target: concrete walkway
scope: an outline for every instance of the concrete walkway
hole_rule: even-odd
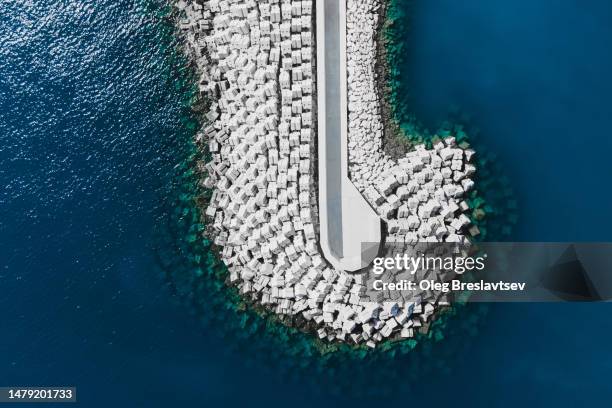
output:
[[[319,181],[320,243],[325,257],[335,268],[347,271],[356,271],[368,265],[376,255],[381,239],[381,220],[348,178],[347,89],[346,52],[346,0],[316,0],[317,84]]]

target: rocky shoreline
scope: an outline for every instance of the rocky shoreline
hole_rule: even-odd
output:
[[[379,12],[379,16],[376,39],[377,47],[377,55],[375,69],[378,82],[378,87],[381,109],[381,113],[384,126],[383,143],[383,147],[386,153],[395,160],[397,160],[404,156],[412,146],[408,139],[403,135],[391,104],[391,87],[388,80],[390,76],[388,62],[388,40],[386,36],[386,26],[388,23],[388,17],[389,3],[393,0],[382,0]]]
[[[382,341],[414,337],[416,330],[424,331],[435,316],[448,302],[438,293],[419,293],[410,302],[383,296],[379,301],[366,297],[367,274],[351,274],[333,269],[321,254],[317,241],[316,147],[316,75],[313,1],[271,1],[180,0],[175,4],[182,17],[179,24],[187,54],[195,64],[199,77],[198,90],[209,99],[204,127],[197,137],[198,145],[205,149],[208,162],[198,166],[206,176],[201,185],[213,191],[205,213],[221,257],[229,271],[229,285],[236,287],[243,298],[255,308],[275,313],[281,321],[315,333],[321,339],[374,346]],[[437,143],[431,151],[420,145],[408,153],[409,144],[402,141],[388,98],[385,46],[381,39],[386,9],[386,2],[378,0],[347,0],[349,94],[349,171],[353,182],[387,225],[387,242],[404,243],[409,247],[419,241],[440,242],[463,242],[470,222],[464,213],[469,209],[462,196],[474,186],[470,178],[476,168],[469,163],[473,152],[458,148],[453,137]]]

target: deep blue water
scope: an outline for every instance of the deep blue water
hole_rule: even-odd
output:
[[[165,23],[147,1],[0,0],[0,309],[0,385],[77,385],[81,406],[264,406],[293,405],[298,406],[365,406],[373,401],[330,397],[323,383],[316,394],[275,374],[273,357],[270,371],[244,357],[257,349],[227,350],[232,338],[222,340],[201,327],[165,286],[155,260],[154,235],[172,201],[178,166],[188,158],[190,130],[184,103],[184,70],[173,60]],[[611,113],[608,99],[612,86],[611,28],[612,6],[606,2],[546,1],[481,1],[425,0],[415,2],[411,40],[413,62],[405,68],[407,84],[419,98],[413,109],[431,126],[446,115],[447,106],[454,104],[472,115],[472,123],[481,128],[481,140],[500,154],[519,196],[522,219],[517,234],[524,239],[608,240],[610,197],[608,186]],[[508,305],[492,308],[485,328],[452,366],[451,375],[430,376],[412,388],[400,377],[394,385],[397,391],[375,403],[411,405],[430,402],[471,406],[574,406],[591,402],[599,406],[610,393],[607,376],[612,367],[608,336],[612,334],[609,305]]]
[[[471,128],[479,128],[481,141],[498,154],[517,192],[521,219],[516,232],[517,240],[534,241],[608,241],[612,238],[612,217],[605,215],[612,202],[612,191],[607,187],[612,170],[609,154],[612,149],[612,104],[609,99],[612,92],[612,24],[612,6],[605,0],[574,1],[564,0],[549,2],[542,0],[493,1],[469,0],[465,1],[441,0],[422,1],[400,0],[406,4],[413,3],[411,46],[403,72],[403,83],[410,91],[411,105],[418,118],[433,128],[454,108],[469,116]]]

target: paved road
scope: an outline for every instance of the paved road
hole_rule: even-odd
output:
[[[355,271],[368,265],[375,254],[381,240],[381,220],[348,178],[347,95],[346,58],[346,0],[317,0],[316,5],[317,47],[317,87],[318,121],[319,195],[321,246],[324,254],[328,261],[337,268],[348,271]],[[362,243],[374,243],[374,252],[370,249],[366,254],[362,248]]]

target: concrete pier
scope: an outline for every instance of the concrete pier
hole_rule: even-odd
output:
[[[381,220],[350,180],[348,174],[347,80],[346,59],[346,0],[318,0],[316,4],[317,48],[317,87],[318,121],[319,195],[321,246],[325,257],[337,270],[354,271],[367,267],[377,253],[381,238]]]
[[[459,148],[454,137],[445,138],[429,149],[419,144],[395,162],[383,150],[383,123],[375,68],[377,55],[376,42],[381,0],[260,0],[256,1],[178,0],[175,4],[181,16],[180,26],[188,56],[195,62],[199,76],[199,91],[212,101],[195,141],[211,161],[198,163],[202,186],[212,191],[205,213],[209,238],[219,247],[219,256],[229,271],[226,283],[236,288],[241,296],[280,316],[301,316],[300,325],[322,339],[375,346],[386,339],[408,338],[427,323],[438,306],[446,303],[440,292],[422,291],[402,300],[385,293],[371,293],[368,278],[372,272],[370,261],[380,245],[382,221],[386,223],[385,243],[395,243],[394,248],[382,248],[380,256],[392,256],[397,248],[411,252],[419,242],[464,242],[470,222],[465,194],[475,186],[471,178],[477,168],[470,161],[475,152]],[[420,281],[429,270],[424,269],[412,275],[413,281]],[[362,243],[372,243],[371,251],[362,249]]]

